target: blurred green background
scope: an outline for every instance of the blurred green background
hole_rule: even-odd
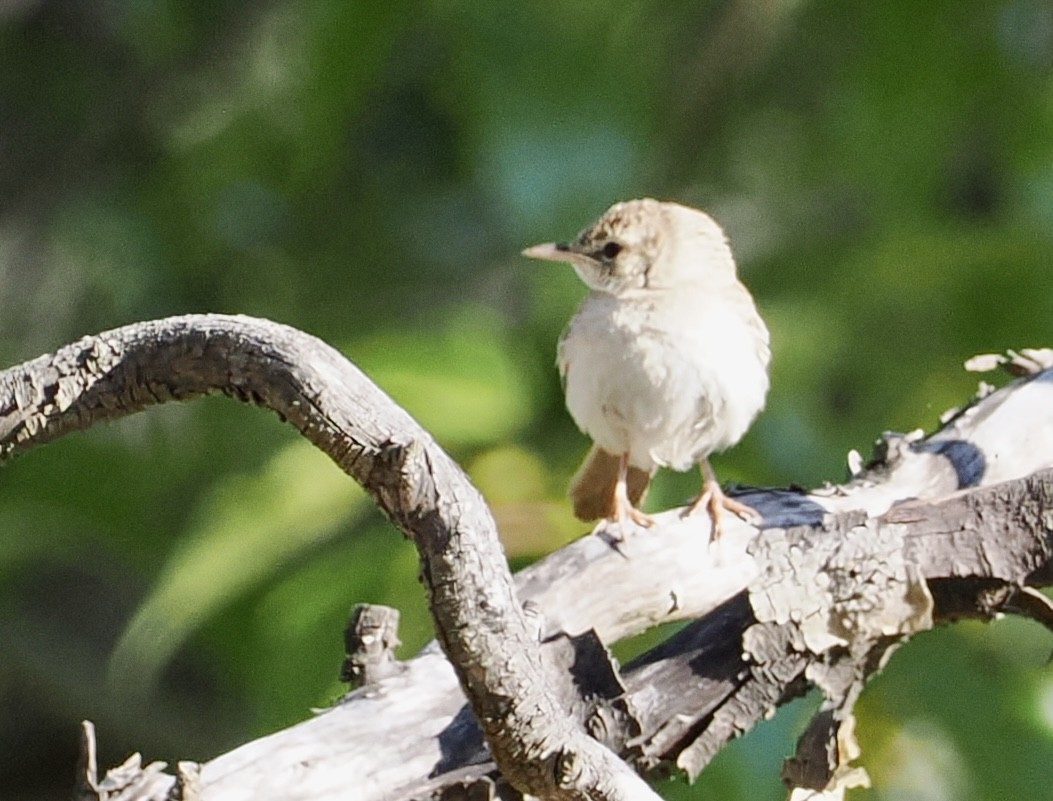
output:
[[[572,235],[615,200],[649,194],[707,208],[724,225],[774,338],[770,406],[743,444],[716,463],[722,479],[772,485],[843,480],[848,449],[867,451],[880,431],[933,427],[940,412],[967,399],[977,384],[959,365],[976,352],[1053,344],[1053,7],[1047,0],[626,2],[416,2],[169,0],[3,0],[0,4],[0,363],[11,366],[83,335],[135,321],[198,310],[273,317],[334,343],[401,402],[465,465],[494,508],[509,555],[518,566],[584,533],[563,500],[567,481],[588,445],[565,413],[553,361],[556,338],[584,292],[570,270],[519,258],[522,246]],[[140,749],[148,760],[202,759],[301,719],[340,694],[341,632],[352,602],[384,602],[401,607],[406,656],[431,637],[412,551],[345,476],[269,414],[221,398],[164,408],[69,438],[20,459],[0,471],[0,779],[6,799],[65,798],[73,781],[79,719],[98,723],[102,765]],[[1053,799],[1053,673],[1045,667],[1050,638],[1035,626],[1008,620],[992,626],[962,625],[921,636],[899,652],[861,701],[860,737],[876,787],[856,799]],[[815,701],[806,698],[727,749],[694,786],[663,785],[669,798],[781,799],[778,768]],[[663,476],[650,502],[659,507],[685,500],[698,486],[691,476]]]

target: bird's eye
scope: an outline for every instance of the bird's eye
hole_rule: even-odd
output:
[[[605,259],[613,259],[622,251],[622,246],[617,242],[613,241],[608,241],[602,249],[602,254]]]

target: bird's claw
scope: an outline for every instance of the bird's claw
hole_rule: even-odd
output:
[[[727,496],[716,482],[706,482],[704,489],[698,498],[683,511],[682,518],[688,518],[700,509],[705,508],[710,519],[712,528],[711,541],[717,541],[721,536],[723,530],[722,517],[725,510],[734,514],[745,522],[755,525],[762,519],[758,512],[751,507]]]

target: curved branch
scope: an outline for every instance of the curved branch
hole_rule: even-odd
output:
[[[874,460],[846,484],[814,492],[751,491],[746,499],[765,515],[765,534],[732,520],[717,546],[709,547],[705,521],[668,512],[646,536],[631,537],[615,550],[601,537],[585,537],[515,577],[520,596],[537,604],[548,651],[591,629],[607,643],[665,621],[701,618],[625,670],[623,706],[608,704],[617,688],[592,695],[596,701],[579,714],[595,733],[611,722],[624,728],[608,737],[645,771],[673,761],[689,772],[698,771],[721,746],[809,683],[819,683],[830,699],[787,773],[797,784],[830,781],[845,765],[841,751],[849,751],[851,706],[863,682],[909,632],[940,620],[1018,610],[1043,614],[1019,588],[1053,583],[1049,551],[1049,476],[1019,480],[1053,464],[1053,373],[1046,371],[988,395],[951,417],[935,435],[885,435]],[[139,398],[135,375],[113,378],[104,369],[79,396],[82,409],[60,403],[31,423],[9,401],[0,411],[0,452],[23,448],[105,417],[115,398],[151,402],[219,390],[277,409],[351,474],[363,476],[395,519],[407,509],[431,509],[404,521],[423,530],[423,541],[445,547],[443,527],[475,494],[455,483],[456,508],[438,503],[452,487],[427,478],[434,446],[424,433],[396,441],[372,408],[390,403],[337,354],[314,340],[321,353],[257,344],[276,359],[248,358],[240,339],[203,358],[224,336],[228,318],[206,317],[147,324],[164,327],[190,322],[207,330],[186,333],[197,345],[176,371],[162,359],[145,374],[166,378]],[[480,782],[494,789],[495,771],[473,718],[464,713],[453,669],[433,648],[321,715],[204,764],[199,781],[211,799],[243,794],[254,785],[289,798],[316,798],[353,783],[362,799],[421,798]],[[96,352],[100,343],[91,338],[40,362],[48,402],[65,396],[53,372],[63,353]],[[0,399],[36,397],[17,369],[0,376]],[[213,384],[172,385],[172,378],[203,371],[202,358],[219,377]],[[265,340],[297,333],[265,322],[239,320]],[[897,614],[871,617],[855,603],[861,598]],[[413,497],[385,488],[405,474]],[[258,366],[266,375],[246,377],[245,364]],[[846,637],[845,620],[866,636]],[[794,620],[821,621],[821,626],[794,626]],[[357,393],[355,402],[340,406],[347,393]],[[489,519],[465,517],[486,528]]]
[[[467,478],[425,431],[332,347],[295,329],[256,319],[215,315],[193,315],[133,325],[90,337],[0,375],[0,457],[7,457],[101,421],[122,417],[155,404],[219,392],[275,410],[368,490],[387,515],[415,541],[440,642],[454,665],[502,773],[517,789],[544,798],[654,798],[652,791],[625,764],[566,717],[548,687],[539,647],[519,604],[489,510]]]

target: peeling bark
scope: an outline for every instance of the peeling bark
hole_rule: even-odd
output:
[[[459,672],[432,646],[385,677],[381,672],[331,710],[203,764],[199,773],[182,764],[178,783],[155,764],[140,769],[143,790],[127,797],[160,799],[171,789],[213,799],[257,797],[319,798],[353,785],[358,799],[508,797],[521,789],[555,798],[647,797],[648,792],[586,730],[648,775],[676,766],[693,776],[732,738],[811,685],[820,686],[828,699],[784,772],[789,784],[837,796],[863,776],[855,769],[851,708],[865,682],[910,634],[942,621],[1014,611],[1050,623],[1050,604],[1030,588],[1053,582],[1053,474],[1038,471],[1053,466],[1053,372],[1036,373],[953,414],[934,435],[886,435],[869,466],[855,455],[853,480],[811,493],[754,490],[741,497],[764,515],[763,533],[735,520],[711,548],[704,516],[657,515],[657,527],[614,546],[602,535],[583,538],[519,574],[512,589],[489,514],[459,470],[418,426],[331,348],[290,328],[245,318],[198,316],[146,323],[90,338],[0,375],[0,455],[9,456],[73,431],[153,404],[218,392],[274,409],[358,480],[418,545],[441,644]],[[696,621],[618,673],[602,646],[662,622],[690,619]],[[1007,362],[1007,368],[1043,368],[1039,350]]]
[[[75,430],[170,400],[183,400],[217,391],[273,409],[322,449],[371,493],[380,507],[416,544],[440,644],[451,659],[502,774],[519,790],[546,799],[643,799],[656,797],[636,774],[562,712],[550,687],[538,643],[519,604],[489,509],[464,474],[420,427],[335,350],[299,331],[264,321],[207,314],[143,323],[87,338],[0,376],[0,456],[8,456]]]

